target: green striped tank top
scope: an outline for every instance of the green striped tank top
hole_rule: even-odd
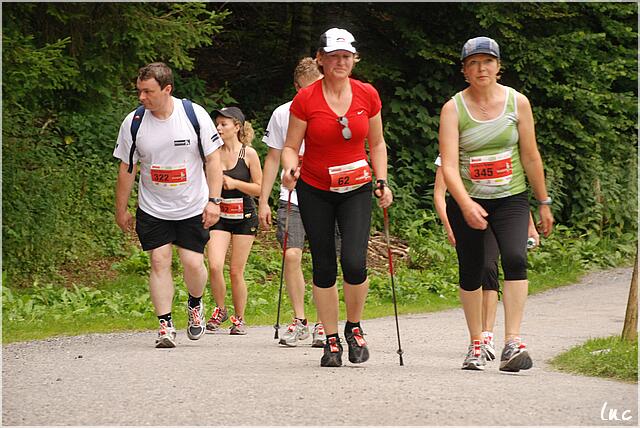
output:
[[[472,198],[489,199],[495,199],[510,196],[524,192],[526,188],[525,177],[519,154],[518,116],[515,90],[505,86],[506,95],[504,108],[502,114],[497,118],[486,121],[478,120],[472,117],[460,92],[453,97],[457,111],[459,132],[459,157],[460,175],[468,193]]]

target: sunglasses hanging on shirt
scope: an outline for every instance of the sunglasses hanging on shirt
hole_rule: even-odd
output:
[[[352,133],[349,127],[349,122],[346,116],[339,116],[337,120],[339,124],[343,127],[342,132],[343,138],[348,141],[352,138]]]

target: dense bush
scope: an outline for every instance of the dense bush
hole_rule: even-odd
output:
[[[176,96],[188,96],[208,109],[238,103],[254,125],[258,142],[273,108],[294,96],[291,74],[298,57],[314,53],[318,34],[332,26],[348,28],[355,34],[362,59],[354,71],[355,77],[372,82],[381,93],[386,137],[390,160],[390,182],[395,190],[396,202],[392,209],[392,233],[408,238],[417,257],[441,258],[441,250],[430,247],[429,230],[439,227],[431,210],[440,106],[465,85],[459,67],[459,48],[467,38],[483,34],[496,38],[502,47],[504,72],[502,82],[524,93],[531,100],[555,215],[557,221],[590,242],[594,239],[628,242],[636,237],[637,213],[637,5],[632,3],[512,3],[508,8],[496,3],[10,3],[3,4],[3,268],[12,282],[27,283],[40,276],[49,277],[65,264],[81,264],[92,258],[123,254],[125,239],[113,222],[113,194],[116,166],[111,154],[121,120],[136,105],[133,78],[139,66],[158,59],[172,65],[176,74]],[[374,210],[374,227],[381,227],[381,209]],[[256,149],[264,156],[266,146],[256,142]]]

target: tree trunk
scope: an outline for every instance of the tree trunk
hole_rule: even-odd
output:
[[[633,341],[637,340],[638,314],[638,294],[637,289],[638,277],[638,251],[637,249],[633,273],[630,286],[630,289],[622,335],[622,339],[630,341]]]
[[[301,58],[308,56],[314,57],[317,46],[313,41],[312,27],[313,21],[313,4],[309,3],[293,3],[291,32],[289,46],[289,62],[292,70]]]

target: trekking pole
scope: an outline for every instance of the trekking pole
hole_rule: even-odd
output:
[[[277,317],[274,327],[275,330],[274,339],[278,339],[278,332],[280,327],[279,322],[282,294],[284,272],[285,260],[285,255],[287,247],[288,233],[288,229],[290,213],[291,201],[292,190],[289,190],[288,200],[287,205],[287,215],[285,221],[282,258],[280,278],[280,283],[278,300]]]
[[[392,291],[392,296],[394,308],[395,320],[398,343],[398,348],[397,352],[399,356],[399,362],[400,366],[404,366],[403,359],[403,352],[401,346],[399,327],[397,305],[395,288],[393,264],[391,248],[390,244],[389,221],[388,211],[387,208],[383,208],[385,236],[386,240],[389,264],[389,269],[391,281]],[[382,182],[380,189],[383,193],[384,185]]]

